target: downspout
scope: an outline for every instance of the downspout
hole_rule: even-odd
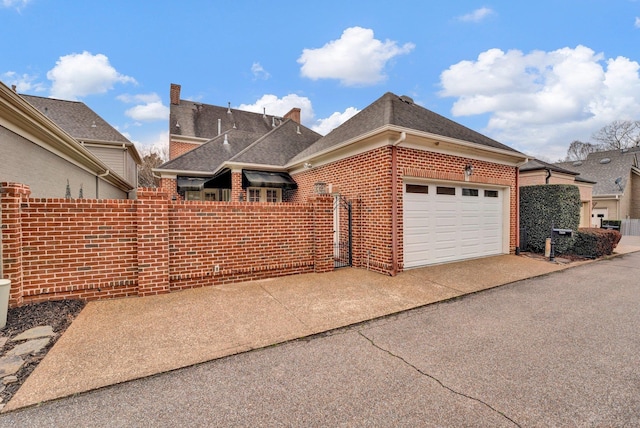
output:
[[[98,174],[96,177],[96,185],[95,194],[96,199],[99,199],[99,178],[105,177],[105,176],[109,175],[110,171],[108,168],[103,174]]]
[[[401,143],[406,140],[406,132],[402,131],[400,135],[399,139],[392,144],[392,267],[391,276],[396,276],[398,272],[398,222],[397,213],[398,209],[397,168],[397,146]]]
[[[551,171],[548,167],[546,170],[547,174],[545,180],[545,184],[549,184],[549,180],[552,174],[551,175]]]

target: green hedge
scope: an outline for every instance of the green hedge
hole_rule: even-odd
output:
[[[622,236],[619,231],[596,228],[581,228],[577,233],[571,252],[576,255],[594,258],[612,254]]]
[[[552,227],[577,231],[579,226],[581,203],[579,189],[573,185],[565,185],[554,184],[548,185],[525,186],[520,188],[520,227],[526,229],[527,241],[527,247],[521,250],[543,253],[545,248],[545,240],[550,237]],[[554,240],[556,254],[561,254],[569,252],[575,238],[571,237],[556,236]]]

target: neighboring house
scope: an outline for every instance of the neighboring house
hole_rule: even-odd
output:
[[[188,101],[179,99],[180,86],[172,84],[170,114],[170,160],[155,170],[161,177],[161,186],[177,198],[191,200],[228,201],[246,197],[250,201],[280,202],[289,200],[290,193],[298,187],[285,166],[291,159],[319,139],[321,135],[300,124],[300,109],[293,109],[283,117],[249,112]],[[232,186],[232,170],[241,171],[242,189]]]
[[[72,199],[79,197],[81,191],[84,198],[101,198],[126,199],[136,189],[136,183],[126,179],[74,137],[71,132],[53,119],[54,111],[49,110],[50,115],[45,115],[31,102],[35,99],[44,100],[37,97],[21,96],[0,82],[0,157],[2,164],[0,171],[0,182],[14,182],[29,185],[32,197],[41,198],[64,198],[69,190]],[[103,121],[95,120],[102,125]]]
[[[592,225],[599,228],[601,220],[640,219],[640,147],[590,153],[586,159],[578,161],[558,163],[557,166],[579,173],[581,177],[596,182],[593,189]]]
[[[241,122],[240,117],[256,114],[179,100],[179,86],[172,84],[171,123],[171,151],[174,156],[185,152],[155,170],[162,178],[163,187],[175,198],[182,196],[191,199],[189,191],[204,192],[204,200],[305,202],[317,193],[329,193],[335,198],[334,237],[337,247],[349,238],[350,264],[393,275],[403,269],[452,261],[514,252],[518,244],[517,208],[518,204],[517,168],[528,160],[526,155],[417,105],[408,97],[387,93],[323,138],[298,123],[299,110],[295,109],[283,118],[257,114],[267,128],[257,130]],[[346,214],[338,208],[346,204],[352,207],[352,223],[347,234],[341,233]],[[206,189],[216,189],[211,197],[206,197]],[[207,114],[206,123],[201,120]]]
[[[110,171],[121,177],[135,189],[138,182],[138,167],[141,163],[141,158],[135,147],[135,145],[109,124],[101,117],[82,102],[64,100],[26,95],[22,95],[22,97],[74,138],[109,167]]]
[[[591,227],[592,193],[595,182],[586,179],[580,176],[579,173],[536,159],[532,159],[519,169],[519,186],[525,186],[547,184],[571,184],[578,187],[582,204],[580,212],[580,227]]]

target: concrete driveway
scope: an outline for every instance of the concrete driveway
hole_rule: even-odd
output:
[[[640,344],[637,333],[640,326],[640,252],[618,258],[596,262],[394,315],[326,333],[87,393],[0,416],[0,426],[206,426],[579,426],[640,426]]]

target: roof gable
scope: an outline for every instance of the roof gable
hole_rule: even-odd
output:
[[[297,161],[313,155],[387,125],[391,125],[399,127],[438,135],[490,147],[518,153],[517,151],[507,146],[455,122],[416,104],[409,97],[399,96],[388,91],[380,98],[322,138],[293,159]]]
[[[320,138],[321,135],[310,129],[298,124],[291,119],[287,119],[284,123],[262,137],[246,149],[232,158],[233,162],[268,165],[283,166],[299,153],[307,148]]]

